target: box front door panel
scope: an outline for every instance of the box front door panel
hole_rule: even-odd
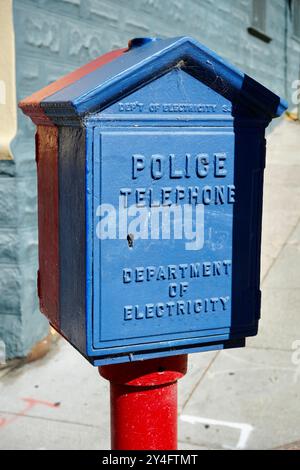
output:
[[[95,130],[94,164],[94,256],[93,285],[94,289],[93,310],[94,347],[99,348],[178,340],[227,333],[231,323],[231,293],[232,231],[234,194],[234,137],[231,129],[187,130],[179,129],[143,129],[129,130],[124,128],[103,131]]]

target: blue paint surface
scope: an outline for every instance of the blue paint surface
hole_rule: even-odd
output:
[[[96,90],[91,82],[80,81],[79,87],[93,87],[93,111],[60,132],[60,161],[61,305],[60,314],[63,335],[95,365],[136,360],[190,352],[244,346],[245,337],[257,334],[260,309],[259,271],[263,172],[265,159],[264,131],[271,117],[283,104],[280,98],[244,76],[237,95],[235,91],[237,84],[230,81],[238,76],[231,70],[226,79],[219,75],[220,85],[209,86],[211,77],[201,81],[199,72],[191,74],[187,67],[168,63],[164,48],[154,54],[154,62],[164,56],[167,73],[150,82],[148,70],[139,65],[141,77],[145,75],[145,83],[136,89],[135,73],[131,78],[132,93],[117,97],[118,81],[113,77],[107,91],[113,98],[110,106],[101,106],[101,80]],[[166,225],[160,223],[156,235],[150,234],[154,224],[151,212],[155,205],[180,209],[181,227],[184,221],[184,204],[194,211],[190,228],[194,235],[174,235],[175,226],[171,224],[171,236],[163,235]],[[45,112],[57,123],[70,122],[70,108],[60,108],[61,117],[53,113],[52,104],[63,95],[57,93],[44,102]],[[137,203],[146,213],[144,235],[132,237],[130,226],[138,214]],[[116,224],[105,228],[110,233],[104,237],[100,235],[101,224],[112,208]],[[134,210],[126,225],[120,223],[121,211],[126,207]],[[148,57],[148,67],[152,64],[148,48],[157,47],[158,42],[140,47],[148,50],[137,53]],[[72,99],[72,93],[79,93],[72,85],[62,91],[65,100]],[[258,92],[262,95],[261,105],[256,109],[251,95]],[[184,44],[192,49],[195,57],[203,52],[200,45]],[[116,64],[111,63],[105,73],[112,76],[116,73]],[[196,211],[201,205],[203,218],[197,226]],[[195,229],[199,243],[196,249],[187,249],[190,243],[195,247]],[[78,123],[87,127],[85,135],[77,130]],[[175,56],[179,59],[182,49],[179,43]],[[225,83],[232,92],[221,93]],[[75,115],[82,111],[73,104]],[[203,238],[198,235],[203,229]]]
[[[48,116],[57,119],[68,116],[73,116],[95,111],[100,108],[102,109],[121,96],[168,72],[172,68],[177,67],[196,77],[223,96],[235,103],[243,104],[269,119],[280,116],[287,106],[286,102],[232,65],[194,39],[187,37],[174,38],[154,41],[139,47],[134,47],[116,59],[43,100],[41,104]]]
[[[231,325],[231,277],[233,204],[219,205],[217,201],[204,206],[204,247],[199,251],[188,251],[185,246],[190,244],[186,239],[178,240],[162,240],[161,226],[158,240],[133,240],[133,247],[129,248],[127,239],[95,241],[94,262],[94,347],[141,343],[158,340],[210,335],[209,330],[227,330]],[[100,157],[101,161],[100,173],[95,165],[94,200],[117,207],[121,188],[129,188],[133,192],[128,198],[128,205],[135,205],[135,191],[140,188],[146,189],[145,206],[149,209],[151,196],[161,204],[161,190],[166,187],[172,194],[172,207],[180,210],[179,215],[183,217],[183,203],[189,204],[188,187],[207,190],[196,199],[202,204],[203,196],[210,200],[210,191],[221,183],[227,193],[229,185],[233,186],[234,134],[232,129],[215,131],[210,129],[200,131],[194,128],[190,130],[173,127],[169,129],[156,127],[149,130],[122,130],[95,132],[95,140],[101,139]],[[178,173],[184,168],[186,152],[191,155],[191,175],[187,180],[169,177],[169,155],[173,154]],[[209,156],[211,170],[205,180],[197,178],[194,171],[196,155],[201,153]],[[226,153],[226,179],[219,181],[213,176],[213,162],[214,152]],[[153,182],[150,173],[150,157],[158,154],[163,155],[164,172],[162,178]],[[145,171],[132,180],[132,156],[136,154],[144,155],[147,163]],[[167,293],[171,283],[178,287],[184,282],[188,282],[188,293],[181,297],[179,293],[173,298]],[[176,205],[176,190],[179,186],[187,191],[184,200]],[[205,313],[205,298],[219,297],[213,313],[211,301]],[[213,262],[220,262],[222,274],[213,278]],[[147,318],[145,304],[155,305]],[[151,227],[150,222],[145,231],[145,236],[150,236]],[[217,250],[213,245],[219,235],[221,239]],[[183,301],[184,313],[180,313],[178,301]],[[99,147],[95,145],[95,163],[98,158],[97,151]],[[224,299],[225,305],[221,305],[220,296]],[[126,316],[123,308],[129,306]],[[193,302],[191,306],[186,303],[187,299]],[[192,205],[194,213],[196,209],[194,201]],[[215,201],[215,193],[211,199]]]
[[[255,175],[262,176],[264,161],[264,129],[259,121],[234,120],[231,112],[231,102],[182,71],[175,70],[117,102],[102,113],[89,116],[89,121],[95,128],[93,137],[94,149],[94,197],[93,308],[89,312],[93,319],[88,334],[89,354],[96,364],[156,357],[169,354],[241,346],[245,337],[256,334],[260,309],[259,276],[260,238],[262,179],[257,183]],[[160,194],[161,188],[169,188],[174,196],[178,184],[187,189],[191,187],[238,187],[238,214],[235,203],[223,204],[217,199],[204,207],[204,247],[198,251],[186,251],[185,246],[186,240],[135,240],[130,248],[126,239],[99,241],[95,233],[100,217],[95,217],[97,205],[105,203],[117,207],[121,188],[131,188],[128,204],[134,203],[135,190],[143,188],[155,190],[155,197]],[[193,163],[191,175],[187,179],[169,177],[168,155],[176,155],[177,170],[184,168],[185,157],[188,153],[192,159],[200,153],[210,157],[210,170],[207,176],[199,181]],[[157,180],[151,178],[151,155],[163,155],[166,168],[162,177]],[[212,159],[219,153],[226,154],[226,177],[215,176]],[[132,155],[145,155],[145,170],[132,174]],[[175,283],[179,286],[181,282],[188,284],[187,292],[174,298],[169,295],[170,284]],[[175,111],[176,119],[180,119],[180,126],[175,126],[171,103],[185,104],[180,113]],[[182,117],[184,110],[198,103],[200,112],[187,112],[188,117]],[[166,279],[155,279],[161,267],[166,275]],[[180,272],[180,266],[188,265],[183,277]],[[192,269],[198,269],[199,277],[191,274]],[[195,299],[201,308],[195,313]],[[147,277],[153,267],[156,275]],[[146,205],[150,205],[149,190]],[[124,274],[130,277],[130,282],[124,279]],[[249,129],[242,126],[246,121]],[[167,272],[171,268],[171,279]],[[252,196],[257,193],[257,201]],[[220,272],[213,274],[221,266]]]

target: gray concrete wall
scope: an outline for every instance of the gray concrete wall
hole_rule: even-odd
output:
[[[125,46],[129,38],[140,36],[168,36],[189,35],[193,36],[281,95],[290,98],[292,92],[291,82],[299,77],[300,41],[292,38],[290,13],[284,6],[292,2],[281,0],[267,0],[268,6],[266,31],[272,40],[268,44],[248,33],[247,28],[251,26],[252,10],[252,0],[33,0],[14,0],[14,15],[16,42],[17,80],[17,96],[19,100],[84,63],[113,48]],[[26,354],[30,347],[47,332],[47,323],[39,313],[36,292],[37,248],[36,191],[36,176],[34,156],[34,126],[19,112],[18,121],[18,133],[13,145],[14,163],[1,162],[0,167],[0,261],[1,267],[0,290],[0,338],[5,341],[9,357]],[[286,10],[289,16],[285,22]]]

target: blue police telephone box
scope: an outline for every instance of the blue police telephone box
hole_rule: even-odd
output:
[[[283,100],[190,37],[166,39],[139,38],[131,41],[128,49],[120,51],[100,64],[78,72],[65,82],[58,82],[55,91],[46,88],[43,99],[20,104],[24,112],[30,115],[43,135],[38,142],[40,169],[39,177],[40,221],[52,200],[57,206],[57,220],[52,223],[58,246],[55,270],[47,268],[53,257],[47,250],[46,235],[40,244],[40,288],[41,308],[55,327],[94,365],[116,363],[214,349],[244,346],[246,337],[257,333],[260,310],[260,259],[263,177],[265,162],[265,130],[272,118],[280,116],[288,106]],[[47,279],[50,275],[57,288],[57,303],[47,307]],[[44,180],[53,161],[57,162],[57,182],[45,190]]]

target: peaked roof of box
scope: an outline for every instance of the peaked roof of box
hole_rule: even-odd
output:
[[[180,37],[165,39],[136,39],[132,41],[129,48],[116,50],[102,56],[60,79],[20,102],[19,107],[36,123],[51,123],[53,117],[81,117],[88,113],[98,112],[119,99],[174,68],[180,68],[198,79],[234,103],[240,103],[244,106],[269,119],[280,116],[287,108],[287,103],[265,87],[224,60],[215,53],[190,37]]]

